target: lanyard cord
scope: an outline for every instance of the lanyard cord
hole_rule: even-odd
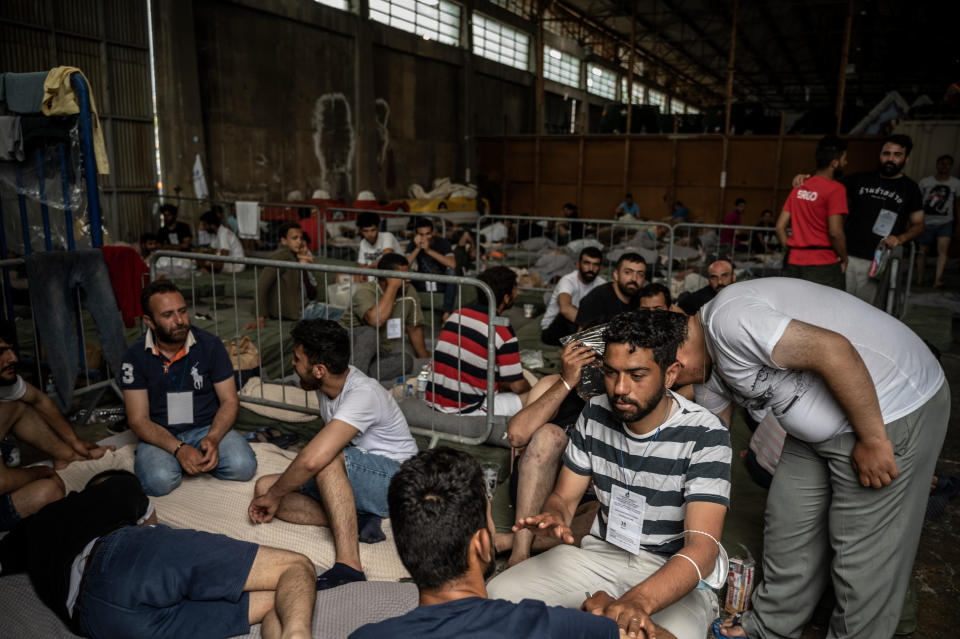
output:
[[[663,424],[666,420],[669,413],[671,400],[668,395],[663,417],[655,432],[648,442],[641,456],[641,460],[633,474],[630,483],[627,483],[623,453],[623,449],[628,445],[623,431],[621,431],[621,446],[618,451],[620,461],[621,475],[625,486],[631,486],[635,480],[637,475],[649,449],[653,442],[657,440]],[[626,429],[625,424],[622,428]]]
[[[177,392],[181,392],[182,390],[184,380],[186,376],[189,365],[190,357],[189,352],[185,358],[185,362],[182,371]]]

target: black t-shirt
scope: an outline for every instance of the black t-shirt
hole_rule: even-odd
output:
[[[627,303],[622,302],[614,290],[614,282],[609,282],[598,287],[585,296],[581,301],[575,323],[580,327],[588,327],[596,320],[608,321],[618,314],[635,309],[639,302],[639,297],[635,296]]]
[[[425,251],[420,251],[415,260],[416,269],[419,273],[442,274],[446,272],[446,267],[433,258]],[[450,243],[445,238],[439,237],[434,237],[430,246],[430,249],[442,255],[447,256],[453,254],[453,249]],[[405,253],[409,255],[416,249],[415,243],[411,240],[406,247]]]
[[[183,239],[192,237],[192,232],[189,225],[183,222],[177,221],[172,230],[165,226],[162,226],[157,233],[158,240],[161,245],[168,244],[177,245],[181,243]]]
[[[922,209],[922,196],[918,186],[911,178],[904,176],[894,179],[883,178],[877,171],[854,174],[842,180],[847,192],[849,213],[844,226],[848,254],[863,259],[872,259],[879,241],[888,235],[896,235],[901,233],[908,227],[910,214]],[[884,218],[893,221],[892,228],[884,235],[876,234],[875,229],[883,226]]]
[[[576,638],[616,639],[619,635],[617,625],[612,619],[566,608],[547,606],[544,602],[528,599],[515,603],[497,599],[472,597],[443,603],[418,607],[402,616],[362,627],[350,635],[350,639],[379,639],[386,637],[393,639],[437,639],[455,637],[462,639],[510,639],[522,637],[527,639]]]
[[[693,315],[704,305],[712,299],[716,295],[716,291],[709,285],[691,293],[687,293],[679,297],[677,301],[678,306],[688,315]]]
[[[92,539],[103,536],[123,526],[134,525],[147,512],[149,501],[135,477],[124,475],[107,479],[95,486],[79,492],[72,492],[64,498],[47,505],[37,513],[22,520],[0,542],[0,563],[3,575],[27,572],[39,598],[69,624],[66,608],[71,564],[74,559]]]

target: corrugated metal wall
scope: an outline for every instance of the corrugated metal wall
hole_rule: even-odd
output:
[[[156,192],[153,128],[150,94],[150,68],[146,0],[2,0],[0,7],[0,71],[19,72],[41,71],[57,66],[75,66],[82,70],[92,86],[104,131],[112,174],[100,178],[105,227],[114,239],[134,241],[143,230],[155,226],[144,207],[145,194]]]

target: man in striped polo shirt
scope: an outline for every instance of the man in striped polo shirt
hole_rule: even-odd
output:
[[[571,434],[558,481],[541,514],[519,520],[513,530],[527,529],[559,539],[565,543],[509,569],[488,584],[489,596],[517,601],[526,598],[543,599],[547,604],[577,607],[613,618],[629,636],[701,639],[718,611],[716,596],[700,582],[714,571],[723,524],[729,502],[731,450],[728,431],[713,414],[667,389],[674,384],[679,367],[675,355],[688,334],[686,316],[668,311],[642,311],[620,314],[607,326],[603,366],[606,394],[591,399]],[[590,534],[575,548],[569,525],[578,502],[592,481],[601,507]]]
[[[433,378],[427,389],[426,400],[441,412],[467,414],[487,411],[488,304],[485,294],[478,289],[478,301],[476,305],[458,310],[445,323],[435,350]],[[496,387],[494,411],[496,415],[511,417],[522,409],[531,387],[522,374],[517,337],[506,319],[498,315],[512,306],[518,294],[516,273],[507,267],[498,266],[487,269],[477,277],[488,285],[495,295],[497,315],[494,319],[496,329],[495,348]]]

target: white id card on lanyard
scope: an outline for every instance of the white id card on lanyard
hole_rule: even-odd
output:
[[[631,493],[618,485],[612,485],[611,499],[608,511],[608,516],[606,536],[607,541],[633,554],[639,554],[646,502],[644,496]]]
[[[873,227],[872,232],[882,237],[886,237],[890,235],[897,221],[897,213],[891,211],[886,209],[881,209]]]
[[[167,392],[167,419],[168,425],[184,424],[188,424],[192,423],[194,418],[193,403],[193,391],[185,391],[181,392]]]
[[[387,320],[387,339],[396,339],[402,336],[402,318],[391,318]]]

